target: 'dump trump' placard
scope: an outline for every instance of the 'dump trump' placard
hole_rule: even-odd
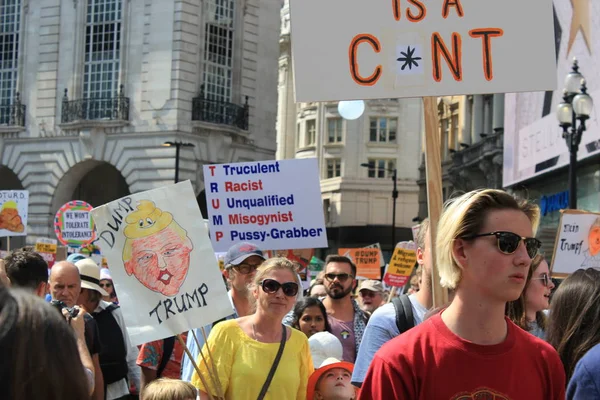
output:
[[[211,246],[208,232],[190,182],[184,182],[145,192],[133,194],[94,209],[92,213],[103,251],[111,271],[132,342],[136,345],[172,336],[191,329],[200,327],[230,315],[232,311],[215,255]]]

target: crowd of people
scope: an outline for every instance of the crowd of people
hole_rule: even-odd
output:
[[[304,292],[297,263],[284,258],[266,258],[257,244],[242,242],[231,247],[225,256],[223,274],[231,303],[232,315],[190,332],[137,346],[131,344],[110,273],[85,256],[76,254],[48,269],[44,260],[31,249],[15,250],[0,262],[0,377],[7,400],[42,399],[117,399],[140,398],[144,400],[249,399],[345,400],[364,399],[600,399],[600,270],[578,269],[556,288],[547,259],[538,253],[542,243],[535,238],[540,208],[497,189],[472,191],[447,202],[438,224],[436,238],[429,237],[429,220],[423,222],[416,238],[417,268],[406,289],[388,292],[379,280],[357,281],[357,267],[349,257],[331,254],[326,258],[323,271]],[[450,303],[433,309],[432,268],[439,270],[440,284],[450,292]]]

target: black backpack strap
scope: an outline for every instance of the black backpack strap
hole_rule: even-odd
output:
[[[175,340],[174,336],[163,339],[163,354],[159,365],[157,371],[157,378],[160,378],[166,366],[170,359],[174,349]]]
[[[400,334],[405,332],[413,327],[414,327],[414,318],[412,310],[412,306],[410,300],[407,295],[404,294],[400,296],[393,298],[392,302],[395,308],[396,314],[396,324],[399,330]]]

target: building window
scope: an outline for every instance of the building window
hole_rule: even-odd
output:
[[[327,224],[331,222],[331,206],[330,199],[324,199],[323,202],[323,211],[325,219],[325,223]]]
[[[330,118],[326,121],[328,121],[328,143],[338,143],[342,142],[342,136],[343,122],[341,118]]]
[[[315,146],[316,144],[316,120],[312,119],[313,120],[307,120],[306,123],[306,129],[305,136],[306,134],[305,142],[305,146]]]
[[[369,159],[368,164],[369,165],[368,172],[368,178],[391,178],[393,175],[393,171],[396,167],[396,160],[373,159]]]
[[[204,58],[204,71],[203,76],[204,90],[204,94],[207,99],[222,102],[231,102],[232,96],[233,50],[234,20],[234,10],[235,0],[207,0],[206,5],[205,45]]]
[[[326,179],[337,177],[341,177],[341,159],[327,159]]]
[[[396,118],[372,117],[370,120],[370,142],[391,143],[396,143],[397,126],[398,122]]]
[[[0,3],[0,104],[5,105],[13,104],[17,89],[17,81],[20,32],[21,4],[21,0],[5,0]],[[7,123],[9,115],[2,115],[0,123]]]
[[[88,0],[87,6],[85,48],[83,98],[110,98],[116,95],[119,82],[122,13],[122,0]]]
[[[301,128],[301,124],[299,123],[297,123],[296,138],[296,148],[299,148],[300,146],[300,140]]]

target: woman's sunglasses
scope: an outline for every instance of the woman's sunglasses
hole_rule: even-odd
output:
[[[110,283],[100,283],[99,286],[103,288],[111,288],[113,285]]]
[[[463,239],[468,240],[488,236],[495,236],[497,240],[497,246],[500,251],[505,254],[513,254],[517,249],[521,241],[523,241],[528,255],[533,259],[536,255],[542,244],[541,241],[535,238],[530,238],[522,237],[514,233],[505,231],[497,231],[495,232],[485,233],[463,237]]]
[[[298,284],[294,282],[287,282],[282,284],[275,280],[271,279],[265,279],[259,283],[265,293],[272,294],[277,292],[281,288],[284,294],[289,297],[293,297],[297,295],[299,288]]]
[[[550,282],[550,278],[547,273],[543,273],[537,278],[530,278],[533,280],[542,280],[542,284],[546,287],[549,287]]]

